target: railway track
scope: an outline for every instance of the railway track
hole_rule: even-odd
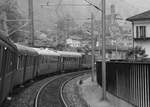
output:
[[[79,75],[83,74],[83,73],[87,72],[87,70],[85,71],[81,71],[81,73],[79,72],[75,72],[59,75],[54,75],[41,80],[26,86],[23,88],[15,90],[14,94],[13,95],[11,100],[10,101],[8,100],[4,101],[4,102],[0,107],[36,107],[35,105],[37,104],[37,107],[38,107],[39,107],[37,102],[39,101],[39,97],[45,88],[48,84],[55,81],[55,80],[59,80],[61,83],[59,85],[65,81],[65,80],[62,79],[64,81],[60,81],[62,80],[59,78],[67,77],[64,79],[68,80],[66,79],[69,79],[69,75],[71,79],[72,78],[76,75],[76,76]],[[54,107],[59,107],[60,106],[56,106]],[[59,91],[58,89],[57,91]],[[42,107],[44,107],[43,105]],[[55,106],[51,106],[53,107]]]
[[[34,107],[66,107],[67,105],[66,101],[62,100],[61,89],[62,91],[62,86],[68,81],[69,81],[74,78],[78,76],[83,75],[83,74],[88,72],[89,71],[84,71],[80,73],[78,72],[69,74],[63,75],[60,76],[52,79],[44,84],[39,90],[37,94],[35,99],[35,103]]]

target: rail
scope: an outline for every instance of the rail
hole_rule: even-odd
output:
[[[48,104],[52,104],[53,106],[56,105],[54,106],[58,106],[62,105],[60,106],[64,107],[67,105],[63,103],[66,103],[60,98],[62,98],[60,93],[61,87],[62,84],[69,79],[69,80],[74,78],[80,75],[84,75],[82,74],[89,72],[89,70],[85,70],[85,71],[76,72],[65,74],[63,74],[52,79],[46,82],[39,90],[36,96],[34,103],[34,107],[40,107],[39,103],[40,99],[41,96],[42,98],[41,94],[46,88],[49,90],[45,91],[50,94],[52,94],[52,95],[48,95],[47,97],[45,98],[49,98],[48,96],[50,96],[50,97],[49,102]],[[52,87],[49,89],[48,86],[50,83]],[[54,104],[51,103],[55,102]],[[48,105],[50,106],[52,105]]]
[[[70,103],[68,103],[63,94],[63,90],[66,84],[70,81],[80,76],[82,76],[82,75],[87,73],[88,75],[89,71],[90,70],[84,70],[86,71],[82,73],[75,76],[71,78],[66,80],[61,86],[60,93],[60,97],[62,98],[60,98],[64,105],[64,107],[70,107],[76,105],[78,105],[73,103],[74,104]]]

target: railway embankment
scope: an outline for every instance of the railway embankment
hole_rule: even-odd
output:
[[[95,83],[97,82],[91,82],[91,78],[86,78],[88,79],[85,79],[81,85],[78,85],[80,89],[80,94],[81,96],[84,100],[89,106],[90,107],[134,107],[134,106],[122,100],[117,97],[116,97],[109,93],[107,93],[107,101],[101,101],[102,95],[102,88],[97,84]]]
[[[91,82],[91,80],[90,75],[83,75],[85,76],[78,77],[67,82],[64,87],[62,93],[63,91],[63,97],[65,102],[66,100],[68,107],[134,107],[133,105],[126,102],[122,100],[117,97],[116,97],[109,93],[107,93],[107,101],[101,101],[102,95],[102,88],[95,82]]]

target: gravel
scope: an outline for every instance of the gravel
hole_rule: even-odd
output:
[[[78,83],[81,78],[83,79],[89,77],[89,75],[84,75],[84,76],[76,78],[70,81],[66,84],[65,85],[63,91],[63,96],[69,107],[89,107],[82,97],[81,90],[79,86],[78,87],[79,84]]]

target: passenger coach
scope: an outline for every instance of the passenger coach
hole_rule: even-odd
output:
[[[60,60],[59,57],[60,59],[60,54],[59,54],[54,51],[46,49],[34,48],[33,49],[39,54],[39,58],[38,61],[39,59],[38,64],[38,73],[37,71],[38,76],[47,74],[51,73],[55,73],[59,71],[60,71],[60,62],[59,64]]]
[[[60,62],[61,60],[60,64],[61,62],[61,70],[62,72],[70,70],[75,70],[80,69],[81,65],[81,59],[82,61],[81,57],[82,59],[82,54],[75,52],[60,51],[57,51],[57,53],[59,53],[61,57]]]
[[[16,45],[18,50],[17,63],[17,72],[16,70],[14,77],[15,75],[14,84],[15,86],[18,85],[22,84],[27,81],[33,79],[36,75],[37,66],[38,60],[38,54],[35,50],[30,47],[25,46],[17,44],[14,45]]]
[[[8,40],[6,36],[0,32],[0,104],[4,99],[4,97],[5,99],[7,95],[8,97],[9,92],[11,92],[13,87],[12,83],[13,79],[14,75],[13,77],[15,70],[16,72],[17,56],[17,49],[15,45],[9,40]]]

